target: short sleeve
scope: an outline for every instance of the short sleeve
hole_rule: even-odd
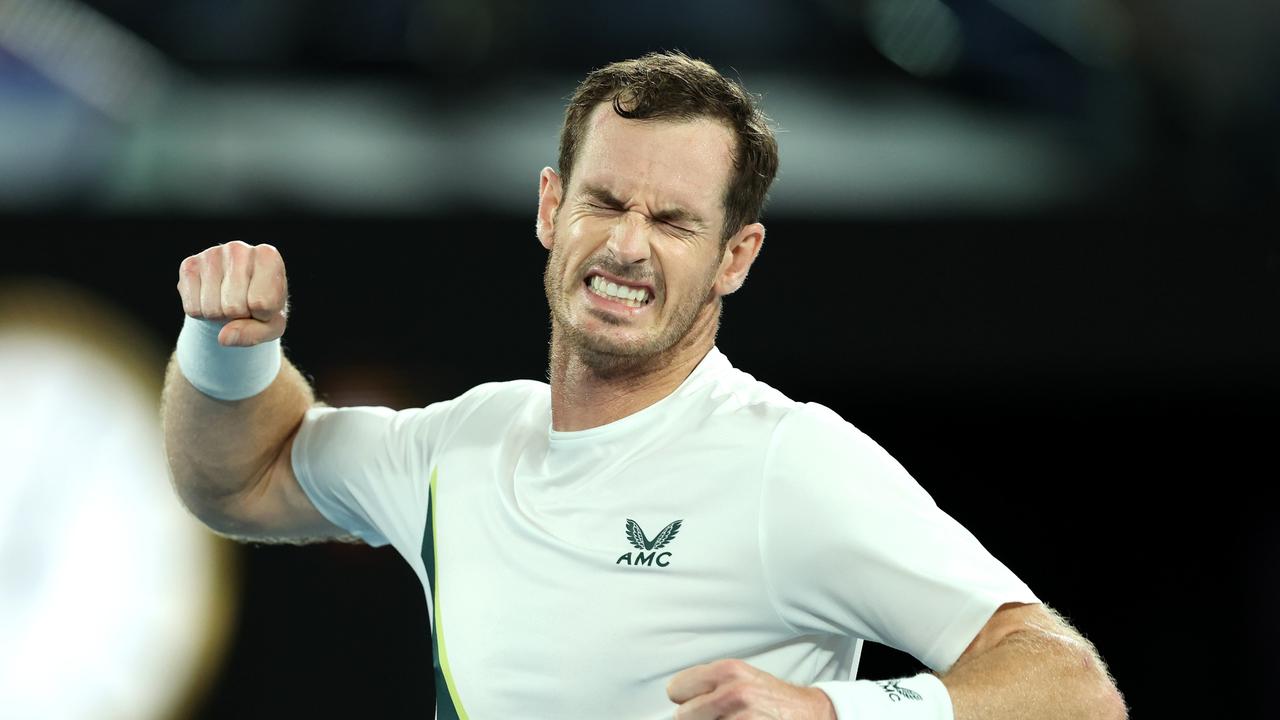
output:
[[[1010,602],[1036,603],[1040,601],[1018,577],[992,555],[965,528],[941,510],[906,470],[875,442],[825,407],[810,403],[792,410],[777,426],[765,462],[761,517],[761,552],[779,615],[798,632],[848,635],[884,644],[908,653],[939,673],[949,669],[1001,605]]]
[[[441,421],[448,402],[426,408],[397,411],[382,407],[314,408],[307,412],[292,449],[291,461],[300,485],[322,516],[376,548],[391,543],[402,549],[419,546],[429,499],[429,473]]]

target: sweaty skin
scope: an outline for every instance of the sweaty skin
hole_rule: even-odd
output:
[[[537,237],[550,254],[544,278],[553,325],[550,369],[555,430],[578,430],[609,423],[653,404],[673,391],[713,347],[722,297],[740,288],[763,243],[764,227],[758,223],[747,224],[725,239],[723,196],[732,169],[733,134],[721,123],[705,119],[679,122],[624,120],[603,103],[594,111],[567,189],[556,172],[548,167],[541,174]],[[638,309],[601,298],[587,286],[591,275],[598,274],[645,289],[650,300]]]

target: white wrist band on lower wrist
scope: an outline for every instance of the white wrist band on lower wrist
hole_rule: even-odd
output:
[[[949,694],[942,681],[932,674],[925,673],[913,677],[887,681],[834,681],[820,682],[813,685],[828,695],[840,720],[954,720],[953,710]]]
[[[187,315],[177,341],[176,357],[180,371],[197,390],[215,399],[231,401],[246,399],[263,391],[273,382],[281,366],[280,339],[249,347],[224,347],[217,342],[218,334],[226,322],[193,318]]]

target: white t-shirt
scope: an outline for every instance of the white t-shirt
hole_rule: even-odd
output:
[[[737,369],[714,348],[674,393],[642,411],[601,427],[575,432],[552,431],[549,387],[533,380],[483,384],[452,400],[401,412],[380,408],[312,409],[293,446],[292,465],[304,490],[326,518],[377,547],[390,542],[413,567],[424,585],[434,624],[438,718],[671,718],[674,708],[664,693],[669,678],[690,666],[733,657],[795,684],[852,677],[864,639],[902,649],[937,671],[947,671],[1002,603],[1039,601],[1029,589],[950,516],[877,444],[823,405],[796,403]]]

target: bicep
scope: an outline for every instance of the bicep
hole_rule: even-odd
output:
[[[1029,633],[1035,636],[1052,640],[1090,655],[1096,656],[1091,644],[1064,618],[1054,609],[1041,603],[1006,603],[1000,607],[978,633],[957,661],[956,666],[978,657],[999,645],[1011,636],[1021,633]]]
[[[967,660],[978,656],[997,645],[1011,634],[1033,627],[1054,624],[1054,619],[1042,604],[1006,603],[1000,606],[975,637],[957,661],[957,665]]]
[[[293,468],[291,456],[299,432],[296,428],[283,445],[262,476],[245,490],[229,499],[226,513],[230,520],[226,527],[218,528],[219,532],[235,539],[255,541],[306,542],[346,537],[351,534],[324,517],[304,491]]]

